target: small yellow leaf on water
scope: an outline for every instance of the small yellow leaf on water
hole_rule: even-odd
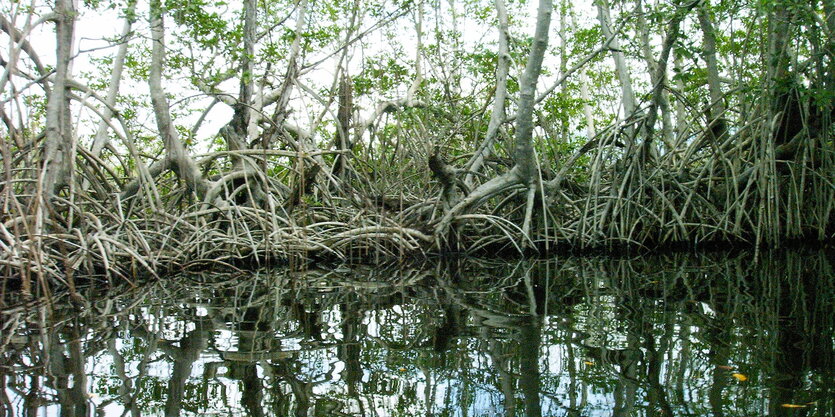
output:
[[[593,366],[594,364],[594,362],[590,361],[584,361],[584,364],[589,366]]]
[[[402,367],[398,369],[401,372],[406,372],[407,370],[406,368]]]
[[[781,407],[788,408],[805,408],[806,406],[807,405],[794,404],[790,404],[786,403],[788,404],[782,404]]]
[[[746,375],[739,373],[733,373],[732,376],[741,382],[747,381],[748,377]]]

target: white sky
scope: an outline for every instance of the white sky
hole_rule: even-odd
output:
[[[123,23],[117,10],[104,10],[98,13],[81,6],[81,14],[77,20],[75,49],[83,52],[76,56],[73,62],[73,75],[79,80],[84,72],[97,72],[91,59],[116,53],[116,46],[111,46],[105,39],[117,37],[121,32]],[[32,43],[41,54],[42,61],[48,65],[54,62],[54,25],[44,23],[29,36]],[[231,117],[231,109],[223,104],[214,106],[198,133],[196,142],[206,144],[205,139],[213,136]],[[483,40],[494,40],[497,36],[495,29],[475,26],[458,4],[463,35],[464,50]],[[369,46],[351,59],[351,67],[358,72],[364,56],[371,55],[390,46],[383,31],[379,31],[365,38],[365,44]],[[331,85],[335,61],[322,63],[317,71],[308,75],[307,79],[327,86]],[[191,97],[199,93],[193,87],[169,81],[163,81],[167,92],[178,98]],[[590,0],[585,0],[572,6],[577,14],[580,26],[594,18],[595,13]],[[414,43],[414,27],[410,16],[398,19],[394,24],[402,28],[403,45],[408,45],[410,38]],[[527,17],[513,12],[514,3],[508,5],[515,18],[529,21],[528,35],[532,35],[537,2],[531,1],[523,7],[527,8]],[[176,111],[178,106],[186,106],[191,109],[205,108],[211,101],[210,97],[196,100],[171,99],[172,108]],[[147,36],[147,5],[141,4],[137,12],[140,16],[133,28],[142,36]],[[78,132],[81,137],[91,136],[93,132],[85,133],[94,127],[98,117],[85,109],[82,114],[88,121],[85,126],[81,124]],[[124,77],[120,89],[121,93],[147,91],[147,85],[130,81]],[[311,117],[319,111],[308,112],[298,108],[292,115],[301,127],[307,128]],[[557,34],[559,27],[559,10],[553,12],[550,46],[555,47],[561,42]],[[154,135],[155,124],[151,114],[141,114],[139,122],[149,130],[147,135]],[[424,25],[424,31],[429,32],[433,29],[432,12],[428,10]],[[237,95],[237,81],[231,80],[221,86],[227,86],[226,91]],[[199,112],[190,117],[178,120],[180,124],[191,126],[199,116]],[[548,56],[545,63],[546,68],[557,68],[558,57]],[[365,102],[360,98],[356,103],[368,111],[375,105],[366,98]],[[315,104],[312,99],[296,91],[296,98],[305,97],[305,105]],[[553,81],[544,76],[539,84],[541,89]],[[293,27],[294,16],[284,24]],[[170,31],[173,22],[169,18],[166,23]],[[367,17],[363,23],[367,27],[372,21]],[[409,87],[406,83],[400,87],[403,93]],[[300,107],[300,102],[296,101],[290,107]],[[518,32],[525,33],[527,29],[519,27]],[[442,7],[448,7],[448,2],[442,1]],[[413,54],[407,50],[407,54],[411,60]],[[282,70],[272,70],[280,75]],[[308,56],[308,61],[316,59]],[[431,40],[427,34],[427,43]]]

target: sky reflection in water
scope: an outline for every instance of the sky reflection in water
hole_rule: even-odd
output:
[[[3,312],[0,375],[2,410],[8,416],[40,415],[171,416],[177,415],[274,416],[763,416],[835,416],[833,353],[835,279],[830,254],[818,250],[765,253],[756,264],[750,253],[657,256],[638,259],[574,258],[522,262],[465,260],[415,267],[345,267],[297,272],[276,270],[247,275],[206,274],[185,276],[132,291],[103,292],[95,287],[82,291],[85,300],[72,305],[59,296],[53,307],[10,308]]]

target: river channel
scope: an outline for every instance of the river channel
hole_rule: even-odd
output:
[[[806,249],[787,251],[653,255],[633,258],[565,257],[544,260],[456,259],[433,263],[368,266],[329,265],[300,271],[276,268],[250,272],[184,274],[133,288],[119,282],[82,287],[75,297],[55,293],[50,301],[22,302],[12,289],[5,289],[0,346],[0,412],[7,416],[535,416],[835,416],[835,257],[831,251]]]

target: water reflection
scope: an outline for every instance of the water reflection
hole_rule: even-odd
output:
[[[189,415],[308,416],[761,416],[835,416],[834,329],[835,280],[830,253],[807,251],[766,254],[755,264],[749,254],[676,255],[630,260],[576,258],[512,263],[462,260],[421,268],[390,267],[262,272],[256,274],[192,275],[130,291],[103,292],[93,285],[71,302],[56,296],[55,303],[14,307],[13,295],[4,300],[0,346],[0,402],[5,416],[166,416]]]

